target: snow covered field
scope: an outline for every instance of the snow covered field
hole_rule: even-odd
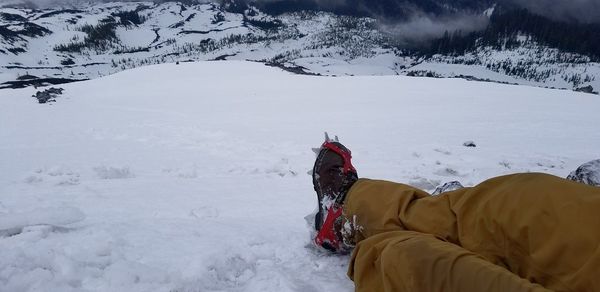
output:
[[[347,256],[333,256],[311,248],[310,231],[303,217],[313,211],[317,204],[308,173],[315,159],[310,148],[320,146],[323,130],[337,135],[352,151],[359,176],[406,182],[430,191],[438,184],[456,179],[469,186],[496,175],[525,171],[540,171],[565,176],[583,162],[599,158],[600,140],[600,97],[591,94],[451,79],[414,78],[399,76],[361,77],[317,77],[296,75],[257,63],[229,61],[155,65],[131,70],[99,79],[64,85],[65,93],[52,104],[37,104],[34,89],[0,90],[0,291],[353,291],[353,284],[346,278]],[[474,141],[477,147],[463,147],[465,141]]]

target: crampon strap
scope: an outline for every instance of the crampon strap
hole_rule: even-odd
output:
[[[338,251],[340,248],[340,242],[335,233],[334,226],[335,220],[342,215],[342,208],[333,206],[328,209],[325,221],[324,222],[315,239],[315,244],[328,250],[334,252]]]
[[[354,167],[351,162],[351,154],[350,150],[346,151],[342,149],[338,146],[331,142],[327,141],[323,143],[322,148],[326,148],[331,150],[338,154],[342,157],[344,162],[343,169],[343,173],[346,174],[350,171],[356,172],[355,168]]]

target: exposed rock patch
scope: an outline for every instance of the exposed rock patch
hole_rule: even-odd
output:
[[[600,159],[596,160],[593,160],[589,162],[583,164],[574,171],[570,173],[567,179],[578,182],[593,186],[600,186]]]
[[[64,90],[63,88],[56,88],[52,87],[43,91],[39,91],[34,95],[32,96],[37,99],[40,104],[51,102],[55,102],[57,96],[62,94]]]

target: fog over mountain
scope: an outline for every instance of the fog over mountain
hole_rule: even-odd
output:
[[[456,13],[456,14],[437,17],[425,14],[415,14],[406,21],[394,22],[385,22],[379,24],[379,29],[396,37],[398,42],[404,47],[419,47],[425,44],[429,41],[443,36],[446,32],[459,31],[467,33],[484,29],[489,22],[489,18],[482,14],[474,14]]]

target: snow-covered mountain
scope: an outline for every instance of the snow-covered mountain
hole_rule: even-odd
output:
[[[521,46],[502,47],[483,45],[464,55],[425,55],[402,49],[398,44],[398,36],[389,34],[398,28],[383,27],[377,20],[367,17],[345,16],[325,12],[309,11],[268,15],[255,8],[238,11],[227,6],[213,3],[195,4],[176,2],[157,3],[151,2],[118,2],[80,6],[82,2],[72,1],[74,8],[34,10],[23,8],[0,8],[0,87],[14,87],[66,82],[72,80],[91,79],[144,65],[197,60],[253,60],[287,68],[293,72],[326,75],[398,75],[454,77],[538,86],[597,91],[600,87],[600,65],[587,56],[566,52],[547,46],[524,34],[519,39]],[[493,12],[492,8],[484,12],[489,17]]]
[[[402,76],[361,76],[323,77],[298,75],[252,62],[226,61],[152,65],[129,70],[94,80],[61,85],[65,90],[52,104],[37,104],[34,88],[0,90],[0,259],[0,291],[132,291],[234,291],[255,292],[274,291],[353,291],[353,285],[345,274],[349,258],[316,251],[310,244],[310,229],[302,218],[316,208],[316,197],[308,174],[316,158],[310,148],[321,144],[324,129],[338,136],[352,150],[354,164],[360,176],[405,182],[429,191],[444,182],[457,180],[469,187],[493,176],[517,172],[545,172],[564,177],[585,161],[599,158],[600,98],[584,93],[450,79],[417,78]],[[468,140],[477,147],[462,146]]]

